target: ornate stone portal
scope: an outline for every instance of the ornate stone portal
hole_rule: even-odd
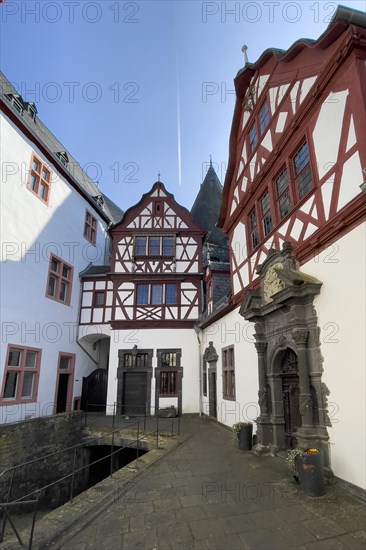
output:
[[[292,255],[292,246],[285,242],[281,252],[270,250],[264,263],[257,270],[260,277],[260,290],[250,290],[246,292],[239,312],[245,319],[255,323],[255,345],[258,353],[259,395],[260,415],[257,420],[257,444],[254,450],[258,452],[270,452],[275,454],[279,451],[296,447],[305,449],[314,447],[323,449],[327,475],[332,476],[329,458],[329,438],[326,426],[331,426],[327,409],[327,397],[330,391],[321,380],[323,371],[317,317],[313,303],[314,297],[320,293],[322,283],[316,279],[299,271],[299,265]]]

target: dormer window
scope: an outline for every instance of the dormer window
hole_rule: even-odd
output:
[[[174,236],[170,235],[158,236],[153,235],[149,236],[135,236],[134,255],[136,257],[170,257],[174,256]]]
[[[9,99],[10,100],[12,104],[19,113],[22,114],[24,109],[24,103],[21,96],[19,94],[11,93],[10,94],[6,94],[7,99]]]
[[[37,110],[36,105],[32,102],[30,102],[25,104],[27,109],[28,114],[34,121],[36,118]]]
[[[65,166],[69,163],[69,159],[67,154],[66,151],[60,151],[56,153],[56,154],[61,161]]]

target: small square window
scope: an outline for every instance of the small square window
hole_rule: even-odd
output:
[[[68,370],[70,365],[70,360],[72,359],[68,356],[60,356],[59,365],[59,369],[64,370]]]

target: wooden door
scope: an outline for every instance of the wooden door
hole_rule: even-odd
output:
[[[147,396],[147,372],[125,372],[124,375],[123,394],[122,399],[122,414],[131,416],[138,415],[144,415],[146,410]]]

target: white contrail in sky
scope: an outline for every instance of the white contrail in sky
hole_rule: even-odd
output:
[[[177,68],[176,74],[177,96],[177,132],[178,160],[178,175],[179,185],[181,186],[182,179],[181,162],[181,129],[180,106],[180,87],[179,80],[178,65]]]

